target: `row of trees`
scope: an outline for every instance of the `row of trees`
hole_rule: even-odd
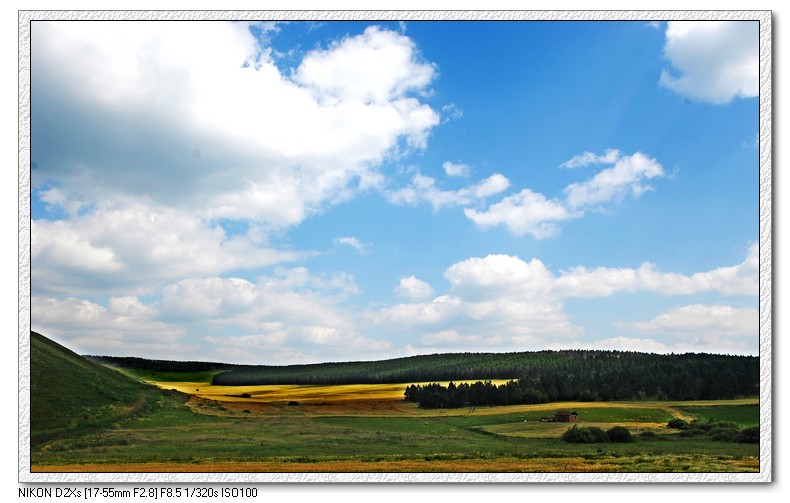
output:
[[[414,384],[407,387],[404,395],[406,401],[419,403],[421,408],[455,408],[468,406],[528,404],[545,403],[551,401],[546,393],[533,387],[529,387],[525,381],[513,381],[497,386],[489,381],[483,382],[479,381],[471,384],[463,383],[456,385],[451,381],[447,387],[434,383],[423,386]]]
[[[754,357],[746,357],[700,354],[668,355],[649,355],[637,353],[602,352],[582,352],[563,358],[539,361],[522,369],[520,378],[499,386],[493,385],[490,381],[446,386],[436,384],[408,386],[404,398],[425,408],[446,408],[481,405],[527,404],[560,401],[592,401],[654,399],[692,400],[707,399],[725,399],[756,395],[759,391],[759,360]]]
[[[625,443],[632,442],[633,438],[629,430],[622,426],[615,426],[605,431],[598,427],[579,427],[576,425],[568,429],[561,437],[564,442],[585,444],[590,443],[606,443],[610,442],[617,443]]]

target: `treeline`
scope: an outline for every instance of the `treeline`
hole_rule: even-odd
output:
[[[759,391],[759,359],[755,357],[694,353],[665,355],[615,351],[566,350],[511,353],[468,353],[427,355],[372,362],[354,362],[280,366],[237,366],[214,377],[213,383],[217,385],[414,383],[443,381],[480,380],[482,385],[465,398],[466,386],[455,386],[459,397],[447,398],[446,404],[478,404],[479,396],[492,397],[487,403],[516,403],[520,399],[534,403],[559,400],[596,401],[657,398],[685,400],[700,399],[722,399],[757,395]],[[518,385],[493,386],[481,381],[510,378]]]
[[[238,365],[213,362],[185,361],[153,360],[134,357],[124,357],[98,356],[86,355],[84,358],[104,365],[122,368],[145,370],[164,372],[197,372],[220,371],[230,371]]]
[[[446,381],[481,381],[480,385],[454,385],[455,391],[431,387],[431,393],[417,390],[410,399],[427,407],[449,407],[504,403],[535,403],[566,400],[591,401],[642,399],[722,399],[757,395],[759,391],[759,357],[698,353],[676,354],[655,354],[615,351],[564,350],[509,353],[460,353],[425,355],[379,361],[327,363],[303,365],[273,366],[236,365],[212,362],[185,362],[117,357],[87,357],[95,361],[113,366],[171,372],[223,371],[212,378],[214,385],[316,384],[322,385],[345,384],[412,383]],[[486,380],[507,379],[515,383],[497,387]]]
[[[215,376],[213,384],[220,385],[308,384],[372,384],[459,380],[490,379],[517,379],[522,369],[529,365],[533,358],[533,353],[454,353],[415,356],[379,361],[336,362],[327,363],[280,366],[237,366],[233,370]],[[545,352],[548,358],[555,352]]]
[[[545,403],[551,401],[545,392],[528,385],[526,381],[521,380],[517,381],[513,380],[499,386],[495,385],[489,381],[484,382],[480,381],[473,383],[461,383],[457,385],[452,381],[446,387],[436,383],[429,384],[425,386],[414,384],[407,387],[404,396],[406,401],[419,403],[421,408],[456,408],[469,406],[490,405],[505,405]]]
[[[755,357],[731,356],[703,354],[661,355],[601,351],[597,352],[563,352],[567,358],[539,362],[522,370],[520,379],[497,386],[488,381],[457,385],[451,382],[447,387],[437,384],[408,386],[404,398],[425,408],[447,408],[484,405],[530,404],[560,401],[594,401],[652,399],[694,400],[705,399],[724,399],[756,395],[759,391],[759,359]]]

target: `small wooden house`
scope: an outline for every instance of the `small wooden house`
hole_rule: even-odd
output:
[[[556,422],[579,422],[578,414],[574,411],[559,411],[555,413],[554,420]]]

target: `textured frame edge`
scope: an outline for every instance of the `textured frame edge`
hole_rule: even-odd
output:
[[[222,484],[246,483],[588,483],[747,483],[772,481],[772,407],[773,403],[772,386],[772,244],[772,11],[639,11],[440,11],[436,10],[416,11],[385,11],[19,11],[18,93],[19,97],[18,148],[18,211],[18,358],[19,368],[18,411],[18,482],[23,483],[198,483]],[[486,20],[633,20],[704,20],[712,19],[760,21],[759,170],[760,203],[759,218],[760,280],[759,288],[760,336],[760,471],[756,473],[705,473],[683,474],[646,473],[531,473],[521,474],[489,473],[121,473],[32,473],[30,458],[30,303],[31,258],[30,100],[30,22],[37,20],[227,20],[267,19],[274,20]]]

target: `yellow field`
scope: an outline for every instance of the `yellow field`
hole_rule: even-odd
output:
[[[254,414],[287,413],[311,416],[352,415],[359,416],[382,416],[386,415],[434,417],[443,416],[494,415],[516,413],[581,409],[593,407],[600,408],[661,409],[676,417],[690,421],[694,419],[683,412],[677,407],[694,406],[735,405],[756,404],[758,399],[677,401],[583,402],[557,402],[542,404],[498,406],[451,409],[420,409],[416,404],[403,401],[404,390],[412,383],[392,384],[321,385],[268,385],[246,386],[217,386],[196,382],[151,382],[164,389],[174,389],[194,396],[193,407],[200,408],[204,400],[221,402],[227,410],[237,412],[248,411]],[[650,424],[627,424],[622,426],[652,428]],[[299,407],[286,407],[290,401],[298,402]],[[509,380],[491,380],[493,384],[500,385]],[[457,384],[476,381],[453,381]],[[450,381],[439,383],[446,386]],[[249,398],[240,396],[248,393]],[[414,383],[424,385],[429,383]]]
[[[296,401],[300,403],[311,404],[326,402],[345,402],[357,400],[403,400],[405,388],[413,383],[393,384],[318,385],[267,385],[245,386],[216,386],[204,383],[192,382],[150,382],[161,388],[168,389],[175,389],[181,392],[208,399],[225,402],[253,402],[269,404]],[[510,380],[491,380],[494,385],[502,385]],[[464,382],[473,383],[477,381],[454,381],[457,385]],[[241,394],[249,394],[249,398],[241,398]],[[447,387],[449,381],[439,383]],[[414,383],[424,385],[429,383]]]

